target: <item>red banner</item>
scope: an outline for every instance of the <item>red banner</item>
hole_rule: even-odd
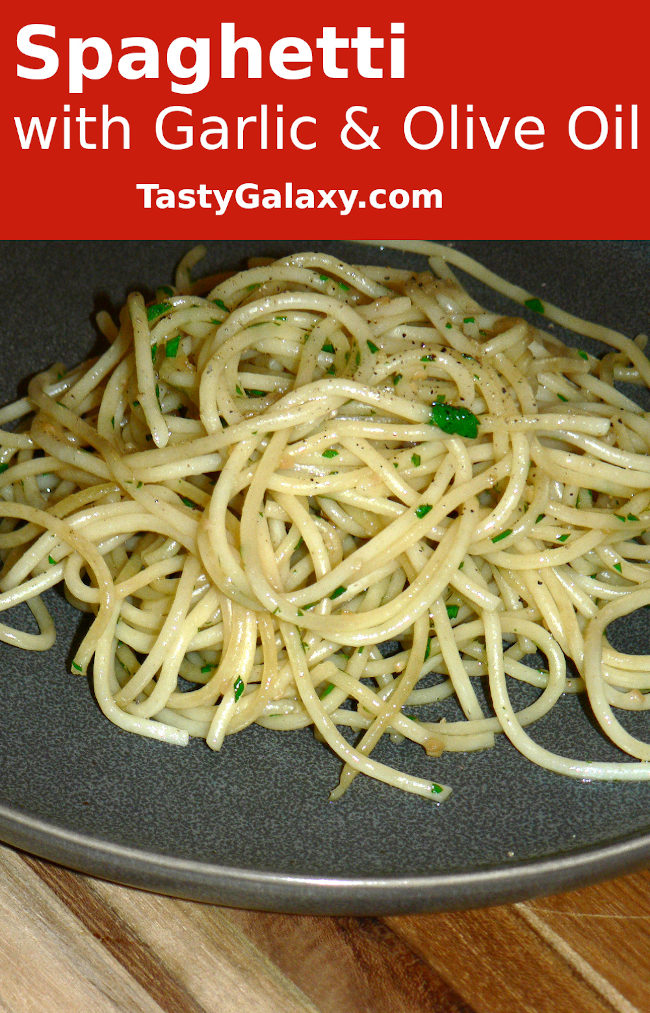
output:
[[[3,238],[181,238],[194,234],[228,237],[416,237],[453,234],[458,238],[647,238],[650,214],[646,194],[648,170],[647,6],[635,0],[605,23],[590,2],[527,4],[512,1],[397,9],[394,4],[331,2],[280,16],[274,6],[236,10],[116,0],[109,6],[28,2],[5,13],[2,47],[4,211]]]

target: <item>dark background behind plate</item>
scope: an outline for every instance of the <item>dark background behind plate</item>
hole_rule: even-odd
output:
[[[255,907],[356,913],[420,910],[494,902],[572,885],[646,861],[650,852],[649,784],[584,784],[547,773],[527,762],[504,739],[490,752],[428,759],[417,746],[382,743],[377,755],[415,773],[452,784],[454,794],[441,807],[360,777],[342,801],[330,804],[327,793],[337,783],[340,762],[307,731],[287,734],[254,728],[228,739],[218,755],[196,740],[183,750],[118,731],[100,714],[85,679],[69,675],[70,645],[81,620],[56,591],[47,595],[60,632],[56,647],[44,654],[28,654],[0,643],[0,837],[29,850],[96,874],[181,895]],[[131,287],[153,288],[171,280],[174,265],[193,242],[1,242],[0,404],[24,391],[23,378],[59,359],[71,365],[99,347],[92,321],[97,308],[118,307]],[[534,293],[632,335],[648,328],[649,242],[476,242],[454,243]],[[567,698],[534,729],[535,739],[568,755],[590,759],[622,758],[592,725],[580,700]],[[355,261],[421,266],[424,259],[337,242],[311,243],[212,241],[200,272],[239,265],[250,252],[279,255],[294,249],[318,248]],[[616,626],[615,644],[636,653],[650,651],[648,611]],[[506,309],[508,304],[469,281],[469,290],[490,307]],[[647,713],[625,716],[626,727],[647,737]]]

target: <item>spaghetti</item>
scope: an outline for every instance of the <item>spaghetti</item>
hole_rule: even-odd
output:
[[[575,318],[504,281],[452,248],[429,243],[390,244],[430,258],[422,271],[353,266],[325,254],[300,253],[194,283],[190,273],[205,251],[193,249],[178,267],[174,287],[163,287],[148,306],[140,293],[131,293],[116,325],[105,313],[97,320],[109,344],[105,353],[69,370],[59,363],[31,379],[26,397],[0,410],[0,611],[25,602],[38,623],[38,634],[0,623],[0,640],[26,649],[47,650],[56,636],[42,593],[61,582],[71,603],[94,617],[71,665],[84,674],[92,663],[94,691],[103,713],[122,729],[178,745],[199,735],[213,749],[253,722],[282,731],[311,726],[344,763],[335,799],[360,773],[441,802],[449,787],[387,766],[371,754],[385,734],[420,745],[435,764],[442,752],[488,749],[501,732],[530,760],[552,771],[582,779],[648,780],[650,747],[627,731],[615,713],[650,707],[650,657],[622,654],[604,636],[611,621],[650,604],[650,420],[617,381],[650,387],[645,342]],[[561,756],[537,745],[527,731],[567,694],[583,691],[600,729],[628,757],[608,763]],[[609,346],[599,359],[520,319],[498,315],[480,307],[455,278],[454,265],[549,319]],[[510,689],[518,681],[538,690],[534,701],[516,711]],[[436,718],[436,708],[453,697],[457,719]]]

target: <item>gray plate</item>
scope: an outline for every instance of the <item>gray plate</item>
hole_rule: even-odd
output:
[[[56,647],[43,655],[27,654],[0,644],[0,838],[29,851],[95,875],[180,896],[256,908],[327,913],[386,913],[483,905],[563,889],[641,865],[650,855],[649,785],[582,784],[541,771],[520,757],[505,740],[489,753],[447,756],[435,762],[435,777],[454,786],[452,798],[440,807],[360,777],[341,803],[328,803],[328,791],[336,782],[340,763],[308,731],[285,734],[254,728],[227,740],[221,754],[213,754],[198,740],[183,750],[121,733],[100,715],[86,680],[69,675],[70,645],[78,635],[79,618],[54,591],[49,596],[60,634]],[[0,243],[2,313],[0,399],[4,402],[25,386],[19,380],[59,358],[71,364],[89,353],[96,341],[91,321],[93,309],[121,302],[129,286],[168,282],[174,265],[190,243],[175,242]],[[588,242],[458,243],[515,280],[575,311],[634,333],[646,328],[650,243]],[[579,699],[564,700],[535,730],[536,739],[571,754],[589,758],[618,756],[591,724]],[[313,242],[210,242],[206,269],[238,263],[251,249],[278,254]],[[432,763],[417,747],[381,744],[381,757],[430,777]],[[616,643],[633,651],[648,651],[648,612],[614,632]],[[333,243],[317,244],[357,261],[413,262],[411,258]],[[648,715],[631,715],[628,726],[642,735]]]

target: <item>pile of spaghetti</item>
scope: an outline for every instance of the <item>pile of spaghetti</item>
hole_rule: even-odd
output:
[[[175,287],[161,288],[151,304],[133,292],[115,324],[106,314],[98,319],[109,345],[103,355],[68,370],[60,363],[31,379],[27,397],[0,410],[0,610],[27,602],[41,631],[32,634],[1,623],[0,640],[28,649],[47,650],[56,636],[41,594],[62,581],[69,600],[93,619],[71,665],[75,673],[92,669],[96,698],[104,714],[120,728],[179,745],[198,735],[213,749],[253,722],[278,731],[312,727],[344,763],[335,798],[361,773],[440,802],[450,791],[434,777],[441,753],[489,748],[501,732],[535,764],[581,779],[649,779],[650,746],[628,732],[615,713],[650,707],[650,657],[619,653],[604,636],[609,622],[650,604],[650,419],[615,381],[650,387],[645,342],[576,319],[503,281],[453,249],[428,243],[401,245],[431,258],[421,273],[382,267],[355,267],[323,254],[301,253],[194,283],[190,276],[203,250],[193,250],[178,268]],[[567,694],[584,690],[601,731],[628,756],[602,763],[553,754],[533,741],[527,730]],[[609,346],[600,358],[568,346],[524,320],[484,311],[462,288],[450,264],[467,271],[537,313]],[[385,734],[419,744],[430,758],[432,778],[413,777],[372,758],[373,748]],[[510,693],[517,680],[537,688],[533,702],[516,711]],[[457,701],[457,718],[436,717],[436,708],[451,696]]]

